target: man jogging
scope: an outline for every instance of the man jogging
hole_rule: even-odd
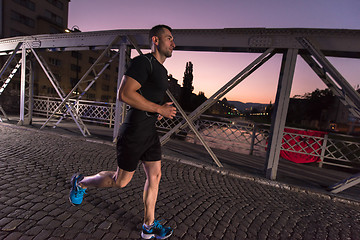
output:
[[[155,208],[161,175],[161,147],[155,124],[158,118],[166,117],[172,119],[176,113],[176,108],[172,106],[172,103],[163,103],[168,85],[168,78],[167,71],[163,65],[164,61],[168,58],[172,56],[172,52],[175,46],[172,30],[169,26],[163,25],[157,25],[150,30],[149,37],[151,53],[139,56],[134,58],[131,63],[125,74],[118,92],[118,99],[126,103],[131,107],[126,116],[124,123],[121,125],[117,141],[117,171],[103,171],[95,175],[85,177],[80,174],[76,174],[72,177],[71,182],[72,186],[69,199],[72,204],[77,205],[81,204],[87,187],[116,187],[123,188],[130,182],[141,159],[146,176],[146,180],[143,193],[144,211],[144,220],[143,229],[141,234],[142,238],[147,239],[155,237],[161,239],[169,238],[173,231],[170,227],[163,227],[155,218]]]

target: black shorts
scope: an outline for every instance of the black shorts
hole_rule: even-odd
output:
[[[161,160],[161,146],[158,134],[155,127],[154,123],[150,121],[150,124],[137,125],[125,124],[127,123],[122,124],[119,131],[119,135],[117,141],[117,161],[119,168],[128,171],[135,171],[140,161],[157,161]]]

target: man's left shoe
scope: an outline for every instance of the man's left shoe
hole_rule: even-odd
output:
[[[146,228],[143,224],[141,236],[144,239],[151,239],[155,237],[157,239],[165,239],[171,236],[173,232],[173,229],[169,227],[163,227],[158,220],[155,220],[153,224],[150,229],[146,229]]]

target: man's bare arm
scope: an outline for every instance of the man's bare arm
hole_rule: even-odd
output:
[[[170,105],[172,103],[166,103],[163,105],[159,105],[152,102],[146,99],[140,94],[137,91],[141,86],[136,80],[128,76],[125,75],[118,92],[118,96],[117,96],[119,100],[126,103],[135,108],[143,111],[152,112],[158,113],[163,116],[172,119],[176,114],[176,108]]]

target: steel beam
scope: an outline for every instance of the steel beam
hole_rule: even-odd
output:
[[[276,179],[277,172],[280,152],[286,119],[287,114],[291,88],[292,84],[296,61],[298,49],[289,49],[284,53],[283,57],[280,74],[278,86],[272,119],[272,123],[269,136],[267,149],[266,160],[266,167],[265,171],[266,173],[266,177],[272,180]]]
[[[5,81],[3,81],[3,85],[2,83],[0,90],[0,96],[4,91],[5,89],[8,85],[18,70],[21,66],[21,60],[22,62],[21,58],[12,70],[9,75]]]
[[[268,49],[251,63],[242,71],[227,83],[207,100],[197,108],[188,116],[190,121],[194,121],[196,119],[204,112],[214,104],[222,97],[236,86],[268,60],[275,54],[273,49]],[[188,126],[188,124],[186,121],[182,121],[182,122],[178,124],[161,138],[161,144],[163,145],[170,140],[171,135],[178,132],[182,129]]]
[[[168,89],[166,92],[169,97],[185,120],[189,126],[190,128],[203,145],[214,161],[217,165],[219,167],[223,167],[223,166],[215,154],[208,145],[197,129],[194,125],[192,121],[191,121],[183,110],[180,105],[175,98]]]
[[[337,70],[326,58],[324,54],[309,40],[305,38],[298,38],[298,40],[308,51],[315,59],[308,55],[304,54],[301,55],[303,58],[327,86],[331,89],[335,96],[337,96],[342,103],[349,108],[349,110],[355,117],[360,118],[360,95],[355,90]],[[359,174],[354,175],[335,184],[327,189],[334,193],[338,193],[360,183],[360,172]],[[330,79],[329,74],[331,77]]]
[[[360,47],[358,43],[360,40],[360,30],[334,29],[297,29],[245,28],[235,28],[231,29],[174,29],[173,34],[176,40],[177,50],[196,51],[229,52],[261,52],[265,49],[271,48],[284,49],[294,48],[303,49],[302,45],[295,39],[298,37],[305,37],[314,40],[319,43],[319,48],[326,56],[347,57],[360,58]],[[117,35],[126,36],[133,36],[140,48],[148,48],[148,29],[141,30],[117,30],[105,31],[51,34],[17,37],[5,39],[0,39],[0,52],[6,53],[13,50],[18,42],[27,42],[34,48],[53,49],[59,51],[90,50],[104,48],[109,45],[112,39]],[[117,44],[113,47],[117,49],[121,44]]]
[[[27,66],[27,72],[26,77],[27,75],[26,82],[28,84],[24,85],[26,86],[25,97],[25,104],[24,106],[26,111],[25,113],[23,125],[28,125],[32,124],[33,110],[33,94],[34,78],[33,63],[30,58],[29,60],[28,58],[26,68]]]
[[[356,107],[358,113],[360,110],[360,94],[355,91],[355,90],[337,70],[326,58],[319,48],[315,46],[312,42],[307,39],[303,37],[302,38],[298,38],[298,40],[314,57],[322,66],[325,72],[328,73],[341,88],[342,91],[346,93],[350,100],[354,103]]]
[[[16,53],[17,54],[23,43],[22,42],[18,42],[18,43],[15,48],[12,52],[11,54],[3,66],[0,71],[0,79],[4,73],[9,66],[12,61],[15,57]]]
[[[43,59],[38,55],[34,49],[30,47],[31,50],[45,74],[57,93],[61,100],[64,101],[65,94],[63,90],[61,88],[59,83],[52,72],[51,71],[49,67]],[[86,126],[83,122],[74,108],[73,104],[69,103],[65,104],[66,110],[70,115],[79,129],[83,136],[90,135],[90,133]],[[56,126],[59,124],[62,119],[62,116],[57,123],[54,125]]]
[[[0,104],[0,111],[3,115],[6,120],[9,121],[9,119],[6,113]],[[0,122],[2,122],[3,121],[1,117],[1,114],[0,116]]]
[[[113,46],[116,43],[120,40],[120,36],[115,36],[112,40],[110,44],[108,46],[102,53],[89,69],[87,71],[73,88],[69,93],[63,100],[61,104],[59,104],[59,105],[52,114],[46,121],[42,126],[41,129],[43,129],[54,116],[68,101],[71,97],[72,97],[73,93],[85,79],[95,67],[101,60],[105,55]]]
[[[329,187],[327,190],[331,191],[333,193],[338,193],[347,189],[360,183],[360,173],[355,174]]]
[[[22,56],[21,63],[21,74],[20,93],[20,115],[18,125],[22,125],[24,124],[25,108],[25,94],[26,76],[26,47],[23,43],[21,51]]]
[[[123,111],[126,107],[125,103],[121,102],[118,97],[118,95],[117,94],[116,100],[115,115],[114,126],[113,137],[113,141],[116,142],[119,130],[120,125],[123,121],[123,119],[121,119],[121,116],[124,115],[124,111]],[[117,91],[119,91],[119,90],[123,76],[125,72],[126,54],[126,44],[121,44],[119,50],[119,57],[118,70],[119,68],[118,74],[117,87]]]
[[[343,104],[349,108],[349,110],[355,117],[360,118],[360,110],[356,105],[346,93],[346,92],[339,88],[333,80],[329,77],[321,66],[309,55],[305,54],[301,54],[301,56],[326,85],[330,90],[332,90],[333,94],[338,97],[342,104]]]

